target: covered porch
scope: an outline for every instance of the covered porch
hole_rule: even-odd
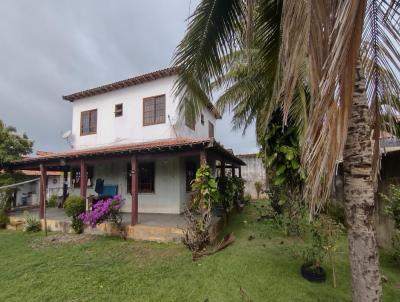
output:
[[[223,176],[227,174],[241,176],[241,167],[244,163],[212,138],[208,139],[187,139],[182,138],[177,139],[91,149],[77,150],[55,153],[48,153],[32,158],[28,158],[13,162],[5,168],[16,170],[27,170],[40,171],[39,208],[31,211],[41,219],[46,216],[49,226],[53,220],[56,230],[66,231],[68,219],[62,209],[45,208],[45,194],[47,186],[47,175],[49,171],[61,171],[64,176],[63,199],[70,195],[80,195],[86,199],[97,194],[94,188],[97,179],[104,178],[108,186],[112,184],[114,188],[118,188],[115,192],[123,196],[124,201],[123,212],[123,221],[127,228],[128,234],[134,230],[145,229],[151,233],[156,229],[163,234],[166,229],[170,233],[182,235],[182,230],[185,226],[182,214],[190,197],[190,182],[195,176],[195,172],[201,164],[208,164],[217,176]],[[153,171],[149,178],[143,172],[145,166],[150,166],[153,162]],[[22,213],[15,212],[12,216],[14,220],[21,219]],[[144,176],[150,179],[143,181]],[[135,236],[131,238],[142,239]]]

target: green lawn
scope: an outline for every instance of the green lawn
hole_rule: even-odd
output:
[[[300,259],[294,257],[295,244],[292,240],[282,237],[264,222],[256,222],[257,215],[254,205],[249,205],[243,213],[233,218],[229,228],[237,236],[237,241],[226,250],[192,263],[190,254],[182,245],[126,241],[117,238],[99,237],[95,240],[77,244],[53,245],[45,247],[32,247],[33,242],[44,235],[7,231],[0,231],[0,301],[191,301],[350,301],[350,281],[345,239],[343,239],[338,258],[338,287],[333,289],[330,276],[325,284],[313,284],[303,279],[299,273]],[[385,301],[398,301],[400,294],[400,269],[391,264],[387,256],[381,255],[382,270],[389,281],[384,285]],[[250,235],[254,236],[255,240],[247,240]]]

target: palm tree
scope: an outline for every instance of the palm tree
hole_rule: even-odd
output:
[[[328,198],[337,160],[343,156],[345,176],[345,204],[348,226],[349,253],[352,276],[353,301],[381,301],[382,295],[374,216],[374,198],[373,181],[376,176],[379,147],[379,133],[384,120],[390,128],[392,118],[382,118],[388,114],[388,108],[400,109],[393,101],[400,91],[397,75],[400,70],[399,57],[397,49],[399,40],[400,4],[392,0],[318,0],[313,1],[269,0],[202,0],[191,18],[185,37],[177,48],[174,63],[181,66],[181,73],[176,85],[176,93],[182,96],[180,105],[181,109],[189,108],[196,116],[211,96],[214,82],[220,82],[226,74],[235,76],[230,68],[240,55],[247,52],[247,58],[245,74],[252,85],[246,85],[246,89],[233,108],[239,122],[257,119],[257,124],[266,125],[274,107],[282,106],[284,123],[293,112],[293,108],[297,103],[295,96],[304,82],[308,82],[311,98],[310,108],[305,116],[309,121],[305,125],[302,162],[307,174],[305,197],[309,201],[311,211],[317,212]],[[251,59],[253,51],[251,40],[255,47],[256,60]],[[374,147],[370,140],[373,129]],[[243,77],[238,72],[236,79]],[[238,82],[233,80],[231,88]]]

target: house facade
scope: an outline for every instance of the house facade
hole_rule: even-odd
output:
[[[190,195],[190,184],[200,163],[208,163],[216,173],[224,174],[226,169],[232,169],[232,173],[240,173],[240,166],[245,163],[216,141],[215,136],[216,121],[221,117],[211,102],[201,113],[197,119],[178,112],[179,97],[174,96],[173,87],[178,74],[178,68],[173,67],[64,96],[63,99],[69,101],[72,107],[72,130],[68,140],[73,148],[64,152],[47,152],[42,155],[12,162],[8,168],[40,171],[41,177],[40,191],[45,190],[47,185],[47,171],[60,171],[64,173],[64,181],[70,185],[65,185],[63,192],[65,198],[68,195],[80,195],[86,198],[94,196],[106,196],[120,193],[124,199],[123,212],[131,213],[131,224],[138,224],[138,213],[178,214],[182,213]],[[43,211],[45,194],[40,194],[41,214]]]

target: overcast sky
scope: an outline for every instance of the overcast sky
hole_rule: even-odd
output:
[[[62,100],[61,96],[67,94],[123,79],[169,66],[175,48],[183,36],[189,11],[194,9],[195,0],[119,0],[115,1],[101,0],[42,0],[38,1],[26,0],[0,0],[0,119],[7,124],[16,126],[19,132],[24,132],[35,142],[34,150],[66,150],[68,146],[61,137],[61,133],[71,128],[71,104]],[[217,124],[216,138],[228,148],[233,148],[236,153],[256,152],[254,128],[250,128],[244,138],[240,131],[231,131],[230,116],[226,114]]]

